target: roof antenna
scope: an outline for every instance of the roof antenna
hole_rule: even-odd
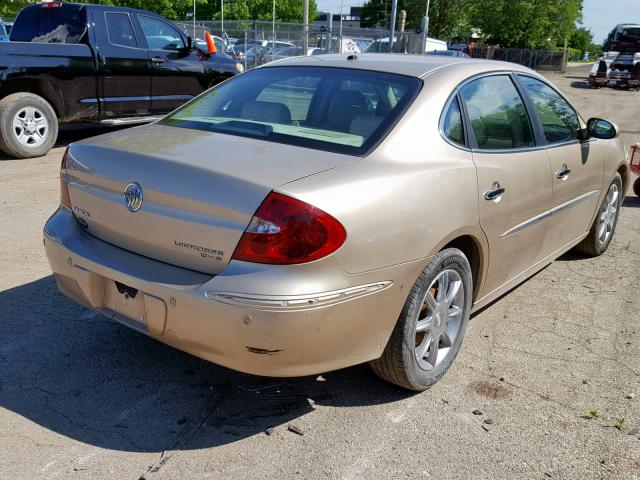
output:
[[[349,61],[353,61],[357,60],[358,56],[354,54],[350,54],[352,55],[347,56],[347,60]]]

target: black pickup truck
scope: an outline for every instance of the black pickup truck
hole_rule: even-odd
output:
[[[18,15],[11,31],[10,42],[0,43],[0,148],[8,155],[21,158],[45,155],[56,142],[59,123],[90,122],[117,125],[148,122],[171,111],[211,86],[241,71],[243,66],[222,52],[210,54],[196,47],[192,39],[162,16],[139,10],[119,7],[65,3],[43,3],[26,7]]]

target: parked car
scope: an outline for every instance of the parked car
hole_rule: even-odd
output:
[[[431,55],[447,56],[452,57],[467,58],[471,58],[469,55],[461,51],[455,50],[435,50],[437,51],[426,52],[426,54]]]
[[[25,7],[19,14],[11,31],[10,42],[0,48],[0,141],[0,148],[9,155],[21,158],[34,157],[46,154],[55,143],[60,123],[85,122],[100,122],[111,125],[146,122],[174,109],[211,86],[237,73],[240,69],[234,60],[223,55],[208,55],[194,48],[192,39],[161,16],[140,10],[108,6],[76,4],[44,3]]]
[[[610,245],[630,171],[616,125],[596,117],[585,122],[561,93],[540,74],[514,63],[407,55],[324,55],[289,58],[245,73],[219,85],[154,124],[70,144],[61,164],[61,205],[44,226],[45,251],[61,291],[77,301],[150,336],[205,359],[247,373],[271,376],[311,375],[369,361],[379,376],[411,390],[425,390],[447,371],[460,349],[471,312],[482,308],[572,248],[597,257]]]

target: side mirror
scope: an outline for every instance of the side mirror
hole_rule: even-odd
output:
[[[589,137],[601,139],[612,139],[617,137],[619,132],[617,126],[611,122],[603,119],[597,118],[590,118],[587,123],[587,132]]]

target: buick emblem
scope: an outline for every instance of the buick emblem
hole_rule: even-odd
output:
[[[124,191],[124,199],[128,210],[132,212],[136,212],[140,210],[143,204],[144,197],[142,188],[137,182],[132,182],[127,185]]]

